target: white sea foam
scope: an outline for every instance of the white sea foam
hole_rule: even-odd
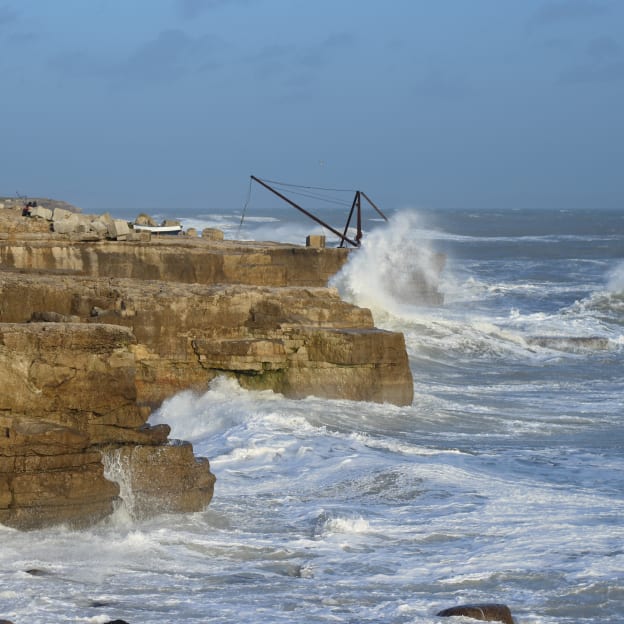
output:
[[[360,516],[352,518],[344,517],[328,518],[323,525],[323,533],[330,533],[334,534],[338,533],[351,534],[359,534],[368,533],[372,530],[369,521]]]
[[[612,269],[608,272],[607,290],[612,293],[624,293],[624,262],[620,262]]]
[[[314,398],[294,401],[272,392],[246,391],[230,378],[215,378],[206,393],[184,392],[167,401],[151,420],[172,425],[172,437],[192,440],[196,454],[208,456],[217,479],[214,500],[205,512],[142,519],[114,517],[82,532],[60,527],[24,533],[0,526],[0,615],[16,622],[103,622],[117,618],[149,624],[165,621],[329,622],[350,620],[432,624],[438,609],[462,602],[493,601],[509,603],[519,622],[613,624],[620,621],[622,598],[621,519],[624,515],[621,413],[622,343],[620,264],[605,278],[610,260],[574,261],[575,241],[552,239],[552,245],[567,245],[560,268],[536,259],[529,268],[514,257],[449,265],[459,288],[438,308],[417,307],[391,293],[369,293],[378,305],[375,321],[405,333],[416,390],[413,404],[405,407]],[[527,342],[537,334],[566,338],[600,335],[621,348],[568,354]],[[427,240],[426,227],[408,220],[408,229]],[[372,270],[378,259],[359,272],[357,284]],[[405,266],[403,259],[392,256],[385,266]],[[106,465],[106,475],[122,468],[113,462]],[[387,248],[401,238],[392,233]]]
[[[351,255],[348,262],[338,274],[331,280],[331,284],[337,287],[343,296],[357,304],[370,308],[375,312],[390,312],[394,314],[401,314],[403,306],[418,303],[414,298],[414,283],[424,282],[428,287],[437,285],[439,272],[433,251],[428,242],[418,235],[420,217],[415,211],[403,211],[394,215],[388,223],[372,231],[364,238],[361,248]]]

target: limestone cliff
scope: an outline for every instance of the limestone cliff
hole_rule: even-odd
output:
[[[291,397],[318,396],[408,404],[412,399],[412,381],[402,334],[375,329],[370,312],[346,303],[326,283],[348,258],[346,249],[320,249],[272,243],[247,243],[180,236],[170,240],[134,236],[122,241],[53,232],[45,219],[23,217],[16,210],[0,210],[0,380],[5,390],[0,396],[0,522],[27,528],[56,522],[87,523],[109,514],[120,492],[106,477],[101,459],[130,473],[137,514],[150,513],[154,508],[183,511],[201,509],[212,498],[214,481],[207,460],[194,458],[191,445],[168,440],[169,428],[146,425],[150,410],[185,387],[203,390],[216,375],[234,375],[243,387],[274,390]]]

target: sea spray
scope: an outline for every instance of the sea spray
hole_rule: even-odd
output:
[[[607,290],[614,294],[624,294],[624,261],[617,264],[612,270],[608,272]]]
[[[442,233],[422,232],[423,237],[450,254],[450,271],[461,278],[456,299],[448,295],[449,267],[443,270],[445,305],[435,308],[412,306],[414,318],[395,317],[393,327],[406,333],[415,375],[417,398],[410,407],[308,398],[297,402],[273,393],[242,390],[232,379],[214,380],[207,394],[181,396],[158,418],[172,425],[172,436],[192,440],[196,454],[209,457],[218,481],[214,499],[203,513],[162,515],[127,526],[106,522],[82,532],[60,527],[25,533],[0,526],[0,614],[16,622],[103,622],[119,618],[139,623],[260,621],[294,624],[344,621],[428,624],[441,621],[434,613],[460,602],[500,600],[510,605],[518,622],[549,624],[615,624],[622,621],[624,554],[622,548],[623,493],[622,408],[624,294],[617,280],[606,286],[622,260],[623,216],[594,210],[587,213],[441,213]],[[599,336],[620,341],[620,349],[566,353],[521,343],[498,330],[517,336]],[[538,232],[588,232],[582,241],[553,236],[543,243],[526,241],[526,222]],[[32,568],[51,572],[43,577],[24,572]],[[507,240],[492,238],[502,231]]]
[[[437,289],[443,257],[433,251],[429,243],[422,235],[422,225],[419,215],[412,211],[402,211],[393,216],[387,224],[372,231],[365,238],[360,249],[353,253],[344,268],[331,280],[331,284],[339,289],[343,296],[358,305],[371,308],[375,312],[399,313],[402,306],[442,301]]]
[[[132,523],[136,518],[136,502],[133,490],[131,485],[132,481],[128,461],[122,457],[121,449],[110,449],[102,452],[102,461],[104,468],[104,475],[106,479],[118,484],[120,491],[119,496],[119,500],[115,507],[113,518],[114,522],[122,525]]]

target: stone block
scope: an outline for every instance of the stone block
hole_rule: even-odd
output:
[[[91,230],[95,233],[101,238],[105,238],[108,233],[108,225],[103,221],[99,219],[94,219],[96,220],[91,221],[90,226]]]
[[[164,512],[183,512],[202,511],[212,499],[216,478],[211,472],[208,460],[204,458],[196,458],[193,453],[193,446],[186,442],[175,441],[165,446],[127,446],[105,453],[113,455],[107,461],[121,466],[124,474],[129,476],[132,493],[132,513],[136,516],[148,516]]]
[[[61,221],[67,219],[72,215],[75,214],[70,211],[65,209],[60,208],[56,208],[53,212],[53,220],[54,222]]]
[[[108,236],[113,239],[122,240],[130,234],[130,229],[127,221],[119,219],[113,219],[111,223],[108,224]]]
[[[53,217],[53,211],[49,209],[42,206],[38,206],[31,208],[30,215],[31,217],[35,217],[47,220],[48,221],[52,221]]]
[[[214,228],[204,228],[202,231],[202,238],[209,240],[219,241],[224,239],[224,234],[221,230]]]
[[[55,220],[53,223],[53,227],[55,232],[61,234],[69,234],[76,233],[80,231],[80,226],[81,222],[78,216],[70,212],[67,218],[60,220]]]
[[[325,248],[326,244],[326,237],[323,235],[308,235],[306,238],[306,246],[316,248]]]

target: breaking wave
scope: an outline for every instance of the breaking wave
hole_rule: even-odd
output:
[[[614,294],[624,295],[624,262],[619,262],[608,274],[607,291]]]
[[[443,262],[443,255],[435,253],[430,243],[423,234],[424,227],[420,216],[413,211],[403,211],[394,215],[388,224],[374,230],[363,240],[361,248],[352,254],[348,262],[338,274],[331,280],[331,285],[337,287],[343,297],[358,305],[370,308],[375,312],[389,312],[399,316],[405,311],[404,306],[416,305],[436,296],[439,276]]]

